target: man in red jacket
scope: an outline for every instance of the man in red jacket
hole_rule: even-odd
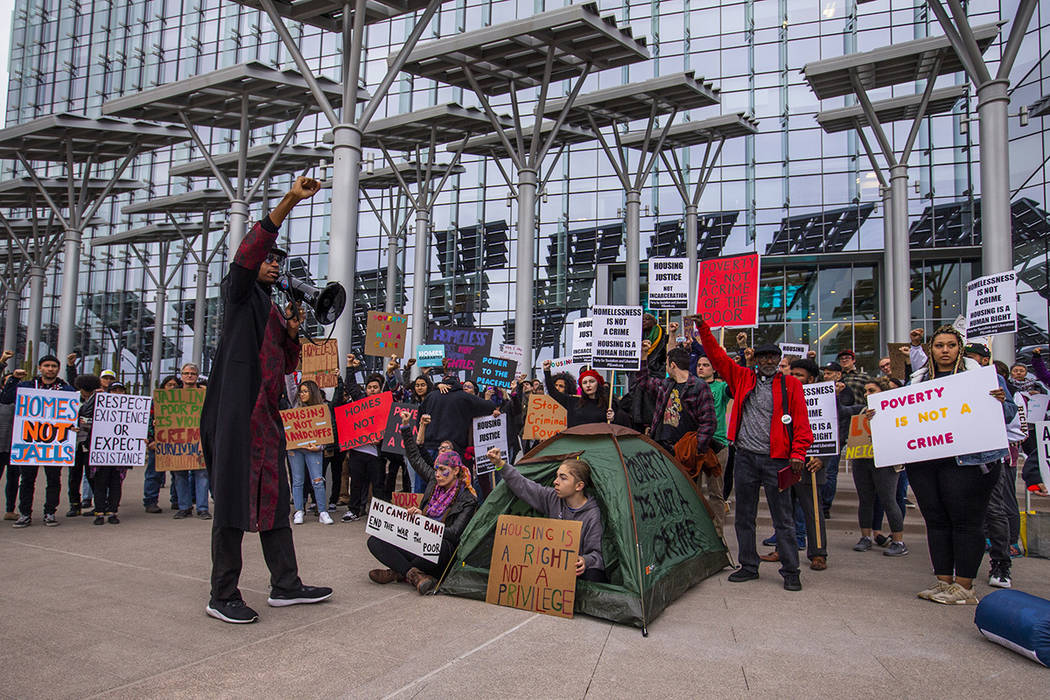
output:
[[[795,378],[776,371],[782,351],[775,345],[761,345],[754,351],[755,369],[743,367],[732,360],[718,343],[704,318],[692,317],[698,328],[700,340],[711,363],[729,385],[734,401],[726,436],[735,443],[734,485],[737,493],[735,524],[741,568],[728,577],[730,582],[742,582],[757,579],[760,561],[755,536],[759,488],[764,488],[776,532],[784,589],[791,591],[801,590],[798,555],[790,492],[778,490],[778,472],[789,466],[797,475],[803,471],[806,453],[813,440],[801,383]]]

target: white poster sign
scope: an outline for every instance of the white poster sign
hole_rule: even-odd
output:
[[[967,283],[967,294],[966,335],[968,339],[999,334],[1017,332],[1017,308],[1016,271],[1010,271],[977,278]]]
[[[574,378],[578,377],[583,368],[582,364],[575,362],[572,357],[553,358],[550,367],[550,371],[552,375],[565,372],[571,374]]]
[[[78,423],[78,414],[81,402],[79,392],[24,388],[18,388],[16,396],[11,449],[10,464],[24,466],[74,466],[76,439],[77,434],[74,430]]]
[[[494,447],[500,449],[501,457],[505,462],[508,458],[509,451],[508,444],[508,431],[507,414],[502,414],[497,417],[485,416],[473,419],[473,440],[475,451],[475,471],[478,475],[488,473],[495,469],[487,455],[488,450]]]
[[[685,310],[689,308],[688,299],[690,283],[688,271],[688,258],[654,258],[649,261],[648,272],[648,305],[651,310]]]
[[[596,306],[592,308],[593,326],[593,348],[591,366],[596,369],[638,371],[640,367],[642,348],[642,308],[638,306]]]
[[[444,528],[444,524],[439,521],[428,518],[422,515],[409,515],[407,509],[372,497],[365,530],[367,534],[373,536],[432,562],[437,563],[440,553]]]
[[[523,348],[519,346],[510,344],[501,344],[497,356],[498,358],[510,360],[515,362],[520,366],[524,356]]]
[[[89,447],[89,465],[96,466],[138,467],[145,465],[147,436],[151,411],[152,397],[100,393],[95,395],[95,401]]]
[[[868,407],[877,411],[870,422],[876,467],[905,464],[934,459],[1007,448],[1008,444],[1002,404],[988,393],[999,387],[995,368],[988,366],[868,396]]]
[[[1033,423],[1047,419],[1047,412],[1050,407],[1050,395],[1046,394],[1033,394],[1028,398],[1027,405],[1028,412],[1027,416],[1029,423]]]
[[[830,381],[803,385],[804,396],[806,401],[810,425],[815,439],[808,452],[808,456],[818,457],[838,455],[840,451],[835,383]]]
[[[1050,422],[1046,421],[1033,422],[1036,432],[1036,449],[1038,453],[1039,469],[1043,484],[1050,488]]]
[[[581,364],[590,364],[592,355],[593,325],[593,318],[576,319],[573,324],[572,357],[573,361]]]
[[[807,344],[782,342],[777,344],[785,356],[789,355],[798,358],[806,358],[808,354],[810,346]]]

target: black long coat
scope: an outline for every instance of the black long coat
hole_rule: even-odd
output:
[[[277,229],[265,217],[245,238],[221,285],[224,308],[222,330],[201,415],[201,442],[214,500],[214,526],[254,531],[288,526],[289,492],[286,468],[283,463],[284,443],[283,430],[280,436],[277,490],[267,498],[250,499],[250,484],[259,478],[260,464],[253,464],[253,454],[258,454],[257,436],[250,429],[252,413],[258,398],[262,381],[260,352],[273,302],[268,288],[258,282],[258,268],[277,238]],[[252,501],[257,503],[253,514]]]

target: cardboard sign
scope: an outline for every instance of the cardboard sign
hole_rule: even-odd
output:
[[[808,344],[782,342],[777,344],[784,356],[792,356],[799,359],[806,358],[808,354],[810,347]]]
[[[648,308],[655,310],[685,310],[689,308],[688,299],[690,283],[688,269],[688,258],[654,258],[649,261],[648,273]]]
[[[478,386],[489,386],[509,390],[514,380],[518,365],[516,361],[485,356],[476,366],[475,376]]]
[[[393,402],[392,393],[388,391],[348,403],[335,409],[336,423],[340,451],[364,445],[381,443]]]
[[[528,440],[545,440],[565,430],[567,425],[567,414],[566,409],[554,399],[545,394],[531,394],[529,400],[529,405],[522,432],[522,438]]]
[[[984,276],[970,281],[967,285],[966,337],[969,339],[1006,333],[1014,333],[1017,329],[1017,306],[1016,273],[1013,269],[1007,272]]]
[[[593,329],[593,318],[576,319],[573,323],[572,358],[573,362],[581,364],[590,364],[592,355]]]
[[[407,509],[372,497],[371,505],[366,522],[365,533],[392,544],[410,553],[437,564],[440,553],[445,524],[421,515],[409,515]]]
[[[405,455],[405,447],[400,430],[402,414],[407,411],[411,418],[411,431],[414,438],[418,431],[418,421],[420,404],[406,403],[393,403],[383,434],[381,451],[390,454]]]
[[[413,507],[418,508],[422,500],[423,494],[419,493],[399,492],[392,492],[391,502],[395,505],[407,509]]]
[[[867,418],[863,415],[853,415],[851,419],[845,450],[842,457],[849,460],[862,459],[873,459],[874,455],[873,450],[871,432]]]
[[[514,361],[520,365],[522,363],[524,356],[524,351],[522,347],[511,344],[501,344],[497,357]]]
[[[78,425],[78,413],[81,401],[79,392],[23,388],[18,388],[16,396],[10,460],[10,465],[54,467],[52,466],[74,466],[77,433],[73,429]]]
[[[592,368],[599,369],[639,371],[642,352],[642,308],[638,306],[596,306],[592,308],[593,328],[593,345],[591,362]]]
[[[1028,410],[1027,417],[1030,424],[1039,421],[1044,421],[1047,417],[1047,412],[1050,407],[1050,395],[1046,394],[1032,394],[1028,400],[1027,405]]]
[[[152,398],[127,394],[98,393],[95,397],[92,426],[89,447],[89,465],[94,466],[112,466],[129,467],[144,466]]]
[[[340,370],[337,340],[331,339],[317,344],[305,339],[301,341],[300,363],[301,381],[312,380],[321,388],[331,388],[336,386]]]
[[[200,417],[205,395],[205,389],[174,389],[168,390],[156,389],[153,396],[154,418],[155,470],[160,471],[191,470],[204,468],[203,457],[200,445]]]
[[[288,450],[334,444],[334,437],[329,406],[324,404],[310,406],[304,406],[280,411],[285,432],[286,446]]]
[[[493,330],[482,328],[461,328],[453,327],[449,328],[431,327],[428,331],[428,343],[433,344],[440,344],[444,346],[449,370],[454,371],[464,370],[469,374],[474,373],[476,366],[482,358],[490,355]]]
[[[486,593],[486,602],[565,618],[573,617],[576,581],[575,568],[582,525],[580,521],[500,515],[497,521]]]
[[[420,367],[441,367],[445,356],[445,349],[444,345],[437,344],[433,345],[422,344],[417,346],[417,365]]]
[[[475,460],[475,473],[479,475],[494,471],[494,466],[487,456],[488,450],[494,447],[500,449],[501,459],[507,461],[509,452],[507,415],[502,413],[498,417],[486,416],[474,418],[472,422]]]
[[[405,339],[407,335],[408,317],[400,315],[374,311],[370,311],[368,315],[363,353],[370,356],[375,356],[388,358],[392,356],[403,358],[405,350]]]
[[[806,455],[813,457],[838,455],[840,451],[838,429],[837,405],[835,390],[835,383],[830,381],[803,385],[803,391],[807,406],[810,425],[814,436],[814,440]]]
[[[1050,487],[1050,422],[1044,421],[1033,422],[1036,431],[1035,435],[1036,439],[1036,450],[1038,454],[1039,465],[1039,469],[1043,484]]]
[[[901,381],[907,380],[906,373],[907,367],[910,362],[910,356],[901,351],[901,349],[909,349],[910,343],[887,343],[888,355],[891,365],[890,376]]]
[[[999,387],[995,367],[988,366],[868,396],[867,406],[877,411],[870,423],[873,438],[875,465],[879,467],[1008,448],[1002,404],[988,393]]]
[[[696,312],[705,318],[711,328],[758,326],[758,295],[760,272],[760,259],[757,253],[718,258],[700,262],[698,266],[698,280]]]

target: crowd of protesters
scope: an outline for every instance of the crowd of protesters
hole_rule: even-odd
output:
[[[405,455],[388,454],[377,443],[340,451],[336,445],[287,451],[294,525],[313,520],[325,525],[356,521],[365,515],[372,496],[389,501],[396,490],[428,494],[418,512],[456,515],[456,527],[446,528],[450,544],[441,551],[446,562],[469,516],[505,475],[517,473],[504,468],[477,476],[471,428],[473,418],[504,413],[509,416],[509,462],[535,445],[521,437],[531,394],[547,393],[566,409],[567,426],[612,422],[646,433],[685,464],[688,453],[702,456],[691,475],[710,507],[719,535],[732,509],[741,566],[728,577],[733,583],[757,579],[760,562],[777,562],[787,590],[801,589],[799,551],[804,551],[814,572],[828,568],[827,530],[842,459],[806,455],[812,439],[801,387],[819,381],[835,382],[841,446],[852,416],[874,414],[867,407],[867,396],[991,364],[988,347],[966,341],[951,325],[937,329],[927,343],[922,330],[913,331],[907,354],[907,381],[891,376],[891,358],[881,357],[876,372],[864,373],[849,348],[821,367],[810,357],[785,357],[776,344],[749,345],[747,333],[736,336],[736,348],[724,348],[699,316],[660,328],[648,314],[641,371],[629,376],[618,398],[599,371],[551,374],[551,362],[542,362],[542,377],[517,376],[509,391],[483,386],[444,367],[424,368],[392,358],[377,372],[364,372],[362,359],[351,353],[335,387],[326,392],[310,379],[280,400],[282,408],[323,404],[332,409],[363,397],[391,391],[396,402],[418,405],[418,421],[411,430],[405,413]],[[997,364],[1000,386],[992,395],[1002,403],[1010,441],[1009,450],[877,468],[870,457],[846,460],[857,491],[857,553],[879,548],[885,556],[901,557],[910,553],[903,538],[911,491],[924,518],[935,582],[918,596],[941,603],[968,604],[977,601],[973,583],[987,550],[989,585],[1011,587],[1011,559],[1019,554],[1018,475],[1033,493],[1045,495],[1030,429],[1021,424],[1014,397],[1045,393],[1050,374],[1038,349],[1031,363]],[[68,517],[89,516],[96,525],[118,524],[125,469],[89,467],[88,437],[95,394],[125,391],[114,372],[78,373],[76,355],[68,356],[64,371],[57,357],[42,356],[32,377],[21,369],[5,371],[12,354],[5,351],[0,404],[0,440],[9,445],[15,395],[19,387],[79,391],[81,398],[74,468],[11,466],[8,453],[0,453],[6,473],[4,518],[20,529],[31,525],[38,472],[44,470],[43,526],[57,526],[62,479],[67,485]],[[209,519],[209,476],[204,468],[167,473],[155,470],[151,423],[141,502],[147,514],[162,514],[161,495],[167,486],[171,517]],[[432,590],[439,566],[407,558],[382,542],[369,542],[370,550],[388,567],[369,574],[378,584],[407,579],[423,591]],[[759,490],[764,490],[775,532],[762,543],[775,549],[759,555],[756,528]],[[178,374],[163,378],[160,388],[205,388],[198,366],[186,363]],[[786,464],[802,475],[791,488],[779,489],[776,475]],[[525,498],[541,499],[533,487],[520,486]],[[450,498],[446,491],[457,484],[465,485]]]

